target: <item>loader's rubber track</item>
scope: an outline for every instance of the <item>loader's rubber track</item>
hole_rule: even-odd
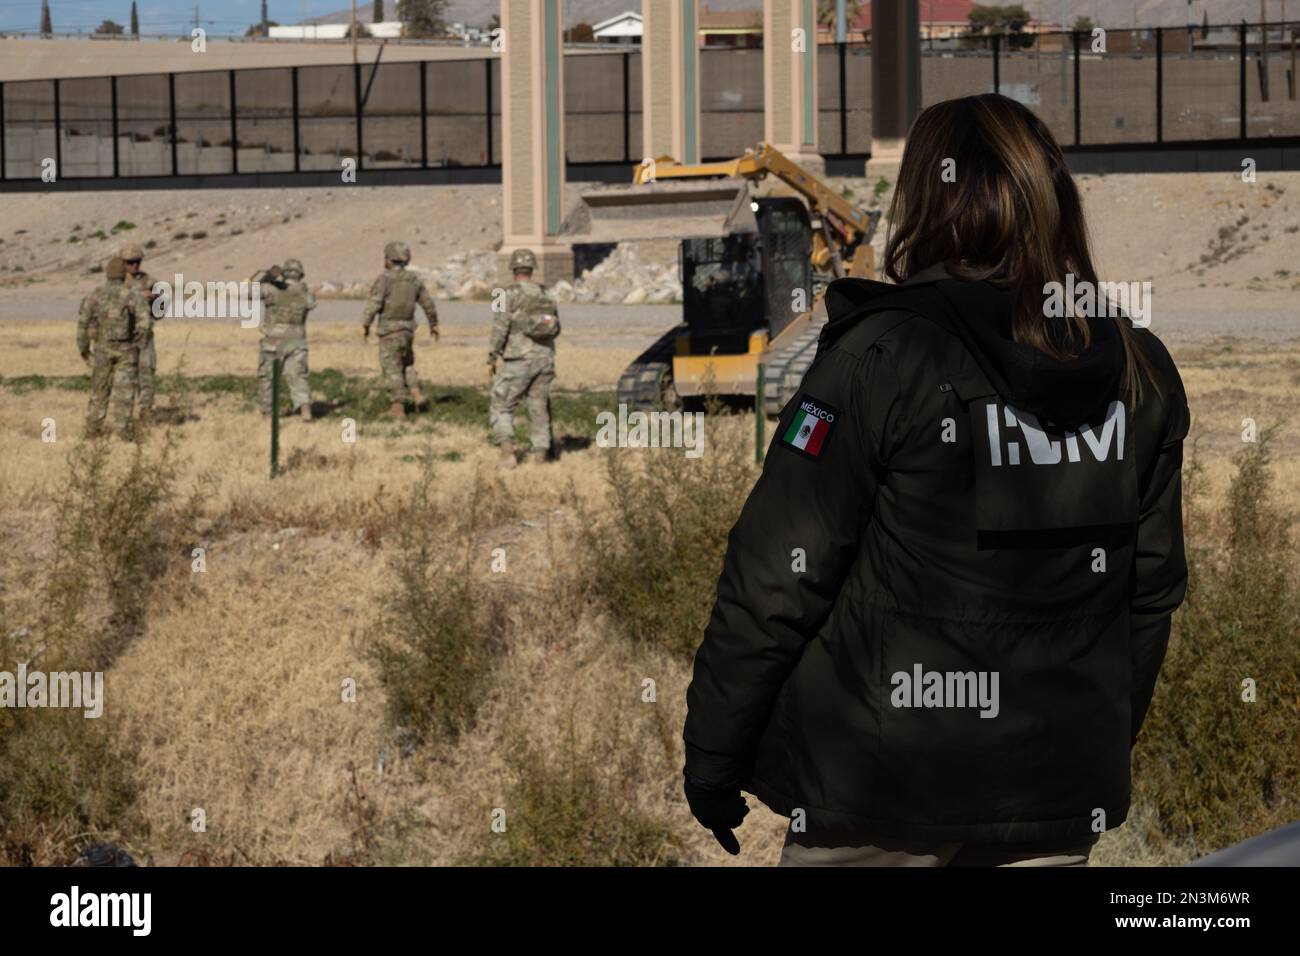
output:
[[[816,355],[818,339],[825,323],[824,319],[815,322],[778,352],[771,354],[764,359],[765,395],[764,407],[767,414],[773,416],[778,415],[787,402],[796,394],[808,369]]]
[[[636,410],[647,411],[665,409],[671,410],[681,404],[672,385],[672,359],[680,329],[675,327],[667,332],[624,370],[617,384],[617,402],[626,405],[629,411]]]

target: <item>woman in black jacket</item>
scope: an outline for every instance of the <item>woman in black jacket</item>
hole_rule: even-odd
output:
[[[1099,833],[1124,822],[1130,800],[1129,754],[1144,718],[1168,640],[1170,617],[1186,591],[1179,478],[1188,414],[1180,375],[1159,340],[1109,303],[1120,287],[1098,288],[1077,190],[1052,135],[1030,110],[992,93],[938,104],[920,114],[909,137],[892,206],[884,270],[898,285],[839,279],[827,291],[828,322],[800,391],[784,410],[760,476],[730,537],[714,610],[695,662],[686,727],[686,795],[696,816],[733,853],[748,791],[792,821],[781,863],[927,865],[1029,863],[1083,864]]]

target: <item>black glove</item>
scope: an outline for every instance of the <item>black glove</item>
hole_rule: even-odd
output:
[[[708,785],[685,772],[684,792],[692,813],[700,824],[711,831],[723,849],[732,855],[738,855],[740,850],[739,842],[731,830],[739,826],[750,810],[738,786],[718,787]]]

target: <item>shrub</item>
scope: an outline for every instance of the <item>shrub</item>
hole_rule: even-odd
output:
[[[183,556],[196,500],[181,501],[175,491],[175,446],[169,435],[155,450],[133,445],[125,463],[113,461],[116,446],[107,441],[83,442],[69,455],[67,476],[58,496],[52,554],[41,588],[44,617],[37,629],[23,628],[0,637],[0,670],[15,672],[19,661],[27,660],[29,671],[106,671],[123,646],[143,630],[146,601],[154,582],[165,572],[169,558]],[[78,842],[95,833],[117,833],[132,817],[133,792],[129,776],[130,755],[121,751],[103,719],[86,719],[80,709],[0,710],[0,862],[70,863]]]
[[[503,803],[505,831],[486,835],[486,849],[464,861],[471,865],[526,866],[624,866],[677,865],[682,847],[668,824],[639,809],[634,796],[645,783],[640,746],[628,738],[626,715],[616,709],[589,740],[580,740],[571,712],[558,745],[545,746],[518,729],[507,747],[506,763],[513,777]]]
[[[368,650],[387,695],[390,719],[411,743],[450,742],[470,727],[491,682],[496,658],[503,648],[506,625],[505,602],[475,574],[471,561],[475,532],[513,515],[511,500],[503,485],[478,477],[466,499],[441,506],[433,499],[434,473],[430,455],[422,477],[409,498],[393,514],[396,530],[389,585],[379,626],[380,638]]]
[[[610,513],[606,521],[582,510],[582,545],[587,564],[586,576],[595,595],[633,640],[655,643],[681,655],[694,654],[710,614],[728,536],[756,476],[742,417],[708,416],[708,442],[701,458],[689,460],[681,449],[610,449],[604,462]]]
[[[1205,854],[1300,818],[1300,656],[1300,601],[1296,597],[1298,560],[1286,517],[1275,504],[1271,483],[1271,432],[1239,453],[1223,513],[1224,534],[1215,534],[1202,504],[1202,470],[1194,456],[1189,465],[1186,498],[1189,576],[1188,599],[1175,617],[1169,649],[1135,759],[1135,797],[1155,809],[1159,838]],[[1244,701],[1246,679],[1255,682],[1256,702]]]

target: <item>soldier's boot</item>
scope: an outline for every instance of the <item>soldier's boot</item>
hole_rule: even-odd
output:
[[[509,442],[505,442],[500,447],[499,452],[498,467],[505,469],[512,469],[516,468],[518,463],[516,458],[513,444]]]
[[[391,402],[388,413],[389,417],[396,419],[404,419],[406,414],[405,405],[403,402]]]
[[[420,410],[424,403],[424,397],[419,386],[411,386],[410,390],[414,407],[417,412]]]
[[[313,420],[310,403],[304,403],[298,411],[303,422],[312,422]]]

